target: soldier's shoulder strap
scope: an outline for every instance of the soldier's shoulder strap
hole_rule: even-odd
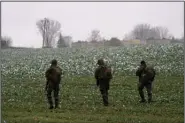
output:
[[[62,70],[59,66],[55,66],[57,67],[55,68],[57,72],[57,73],[62,74]]]

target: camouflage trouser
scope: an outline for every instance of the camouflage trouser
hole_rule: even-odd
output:
[[[56,85],[48,84],[47,92],[47,96],[48,102],[51,108],[52,106],[53,108],[52,94],[53,90],[54,92],[54,96],[55,104],[55,108],[59,107],[58,106],[59,100],[59,84]]]
[[[110,80],[105,79],[101,79],[100,81],[99,79],[100,90],[103,100],[104,105],[107,106],[108,104],[108,96],[109,84]]]
[[[138,88],[139,94],[143,102],[144,100],[145,102],[144,91],[143,93],[144,86],[146,88],[148,96],[148,101],[150,102],[152,99],[152,82],[149,82],[145,84],[140,82],[139,81]]]
[[[108,104],[108,89],[100,89],[100,90],[103,100],[104,105],[107,106]]]

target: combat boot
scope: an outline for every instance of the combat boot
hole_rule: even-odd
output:
[[[50,109],[53,109],[54,107],[52,105],[48,108]]]
[[[146,101],[145,99],[142,99],[138,102],[143,103],[147,102]]]
[[[148,103],[151,103],[152,101],[152,93],[149,93],[148,96]]]
[[[55,109],[58,108],[58,99],[55,99]]]

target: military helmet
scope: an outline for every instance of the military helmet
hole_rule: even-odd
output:
[[[51,62],[52,65],[57,65],[57,60],[55,59],[54,58]]]
[[[99,59],[97,63],[99,65],[104,65],[104,60],[103,59]]]
[[[143,60],[139,63],[144,64],[145,64],[147,63]]]

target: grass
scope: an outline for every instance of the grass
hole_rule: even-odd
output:
[[[95,86],[95,79],[91,76],[77,76],[65,77],[61,83],[60,92],[60,107],[62,108],[50,111],[48,108],[46,97],[44,90],[45,84],[45,79],[38,77],[33,77],[36,79],[23,78],[19,79],[9,76],[5,77],[5,75],[2,79],[2,119],[6,121],[6,123],[103,123],[107,122],[112,123],[184,123],[184,91],[183,87],[184,80],[183,76],[172,76],[168,77],[158,76],[156,77],[156,81],[154,82],[153,95],[154,102],[150,104],[141,104],[138,102],[140,98],[139,97],[137,89],[137,77],[133,76],[115,76],[111,83],[109,93],[109,98],[110,106],[106,107],[102,106],[102,99],[99,90]],[[147,96],[145,92],[145,97]]]

